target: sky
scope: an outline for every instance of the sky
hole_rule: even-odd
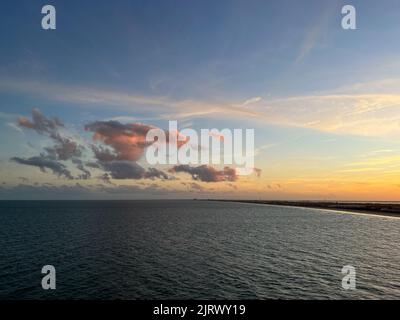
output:
[[[189,198],[355,200],[400,200],[400,41],[400,3],[396,0],[373,1],[369,0],[237,1],[183,0],[157,1],[99,0],[40,1],[2,0],[0,15],[0,199],[166,199]],[[152,128],[168,129],[168,121],[178,121],[178,129],[255,129],[255,172],[247,176],[237,175],[233,165],[150,165],[146,161],[146,133]],[[43,30],[41,9],[46,3],[56,7],[56,30]],[[342,29],[342,7],[349,4],[356,8],[356,30]]]

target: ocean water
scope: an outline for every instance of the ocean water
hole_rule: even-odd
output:
[[[0,299],[379,299],[400,298],[400,219],[396,218],[349,214],[322,210],[221,202],[192,201],[75,201],[33,202],[3,201],[0,205]],[[41,287],[41,267],[50,264],[57,269],[57,289],[45,291]],[[356,290],[344,290],[341,285],[342,279],[341,268],[350,264],[356,268]]]

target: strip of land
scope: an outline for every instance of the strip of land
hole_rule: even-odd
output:
[[[272,201],[264,200],[215,200],[218,201],[235,202],[246,203],[261,204],[281,206],[287,206],[309,208],[332,210],[346,211],[358,213],[370,214],[386,216],[400,217],[400,203],[368,202],[341,202],[319,201],[286,201],[270,200]]]

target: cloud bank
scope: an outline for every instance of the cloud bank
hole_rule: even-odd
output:
[[[170,172],[175,173],[181,172],[190,174],[194,180],[197,180],[205,182],[211,182],[232,181],[236,181],[238,177],[236,174],[236,170],[232,168],[226,167],[222,170],[218,170],[212,167],[207,165],[203,165],[194,167],[187,165],[177,165],[170,169]]]
[[[86,180],[93,176],[92,170],[101,171],[96,177],[107,184],[112,184],[112,180],[124,180],[157,179],[166,180],[175,178],[156,168],[145,168],[137,163],[142,157],[147,147],[154,142],[146,142],[146,134],[155,127],[141,123],[125,124],[115,120],[107,121],[96,121],[88,124],[84,127],[85,131],[92,133],[92,142],[86,142],[79,144],[68,135],[64,124],[57,118],[47,118],[37,109],[32,110],[32,120],[25,117],[18,118],[18,126],[28,130],[33,130],[39,134],[48,137],[53,141],[55,145],[44,147],[40,155],[27,158],[13,157],[9,160],[19,164],[38,168],[43,172],[51,172],[57,176],[71,180],[73,179]],[[188,173],[193,180],[207,182],[236,181],[237,177],[235,169],[228,167],[219,170],[207,165],[193,167],[186,165],[177,165],[170,169],[168,173]],[[171,132],[165,131],[168,143],[172,134],[179,135],[179,132]],[[68,167],[73,167],[77,173],[72,173]],[[181,145],[187,142],[181,140]]]
[[[55,174],[60,177],[64,177],[68,179],[73,179],[73,177],[69,170],[67,170],[66,166],[61,163],[45,157],[46,156],[38,156],[34,157],[31,157],[26,159],[17,157],[10,158],[12,159],[10,160],[20,164],[37,167],[38,168],[43,172],[46,172],[46,168],[50,170]]]

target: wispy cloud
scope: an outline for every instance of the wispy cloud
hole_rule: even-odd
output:
[[[320,36],[321,32],[321,27],[318,23],[316,26],[315,24],[307,34],[301,46],[298,54],[295,60],[295,64],[297,64],[301,62],[312,50],[315,46]]]
[[[336,8],[337,4],[333,1],[324,3],[325,7],[323,11],[318,13],[317,19],[311,26],[306,34],[302,43],[299,49],[299,51],[294,63],[297,64],[301,63],[312,51],[321,39],[323,34],[323,31],[326,30],[327,23],[331,20],[338,11]]]
[[[106,107],[111,105],[114,110],[122,110],[131,112],[138,111],[143,112],[143,106],[149,106],[152,108],[146,108],[146,112],[151,112],[159,114],[159,118],[166,118],[171,119],[172,114],[174,119],[187,118],[222,113],[227,113],[232,116],[236,116],[259,117],[263,115],[255,111],[242,107],[240,103],[200,101],[192,99],[180,100],[175,100],[167,97],[147,96],[131,93],[81,87],[58,85],[33,81],[18,81],[0,80],[0,90],[7,91],[13,91],[41,96],[43,98],[79,104],[89,106],[93,105]]]
[[[244,102],[240,105],[245,106],[257,103],[261,101],[262,101],[262,97],[252,97],[254,98],[250,98],[244,101]]]
[[[296,126],[319,130],[328,132],[346,134],[352,134],[370,136],[377,136],[400,133],[400,94],[342,94],[336,93],[285,98],[272,101],[267,105],[263,107],[268,117],[270,122],[278,124]]]
[[[138,95],[129,93],[86,88],[62,86],[32,82],[20,82],[0,81],[0,90],[11,90],[31,94],[39,95],[46,99],[64,101],[83,107],[89,107],[93,106],[110,109],[128,111],[132,114],[145,111],[159,118],[166,119],[189,119],[199,117],[209,117],[225,119],[232,118],[252,120],[282,126],[291,126],[316,130],[333,133],[371,136],[400,135],[400,82],[400,78],[355,85],[320,93],[300,96],[285,97],[266,100],[257,97],[238,102],[232,101],[203,101],[194,99],[178,100],[165,97],[158,97]]]

